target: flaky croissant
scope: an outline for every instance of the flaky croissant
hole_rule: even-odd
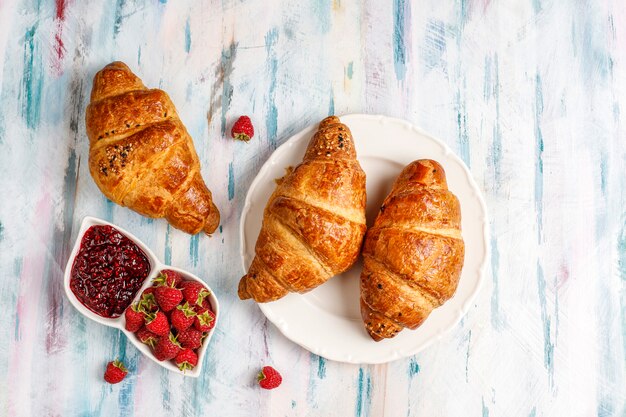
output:
[[[461,216],[459,200],[448,189],[444,171],[440,164],[431,160],[417,160],[406,166],[395,182],[391,191],[384,201],[373,226],[367,232],[363,248],[364,265],[361,275],[361,313],[367,331],[375,341],[393,337],[404,328],[414,329],[421,325],[431,312],[453,296],[456,290],[464,259],[464,243],[461,236]]]
[[[201,177],[199,160],[191,138],[177,114],[175,107],[167,94],[159,89],[147,89],[139,78],[122,62],[113,62],[97,73],[94,79],[91,100],[86,112],[86,126],[90,144],[89,165],[91,174],[99,189],[113,202],[130,208],[143,215],[154,218],[166,218],[171,225],[188,233],[195,234],[201,231],[211,234],[219,225],[219,212],[212,200],[212,195]]]
[[[282,178],[268,202],[264,211],[262,227],[256,243],[256,255],[246,275],[240,280],[238,293],[241,299],[251,298],[258,302],[266,302],[276,300],[291,292],[304,293],[327,281],[331,277],[348,269],[357,259],[366,229],[365,216],[366,193],[365,186],[365,174],[358,163],[351,131],[333,115],[321,121],[317,132],[310,141],[302,162]]]

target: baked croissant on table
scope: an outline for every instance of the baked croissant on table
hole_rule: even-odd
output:
[[[219,223],[219,212],[212,200],[212,195],[201,177],[199,160],[191,138],[177,114],[175,107],[167,94],[159,89],[147,89],[139,78],[122,62],[112,62],[95,75],[90,103],[86,112],[86,128],[90,142],[89,165],[92,177],[103,194],[115,203],[126,206],[143,215],[154,218],[165,218],[174,227],[191,234],[203,231],[208,234],[214,232]]]
[[[364,265],[361,275],[361,314],[367,331],[375,341],[393,337],[404,328],[414,329],[421,325],[431,312],[453,296],[456,290],[464,259],[464,243],[461,236],[461,218],[460,205],[457,197],[448,190],[444,171],[440,164],[431,160],[417,160],[405,167],[395,182],[391,191],[384,201],[374,224],[367,232],[363,247]]]
[[[240,280],[238,293],[241,299],[251,298],[258,302],[267,302],[276,300],[291,292],[304,293],[320,285],[335,275],[347,270],[357,259],[366,229],[365,212],[366,197],[365,174],[357,161],[353,139],[349,128],[341,123],[338,117],[332,116],[321,121],[317,132],[310,141],[302,162],[283,177],[265,207],[262,226],[255,248],[256,254],[246,275]]]

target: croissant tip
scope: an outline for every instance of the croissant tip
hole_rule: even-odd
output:
[[[220,224],[221,217],[218,209],[216,205],[211,201],[211,213],[205,224],[204,230],[206,234],[210,235],[216,231]]]
[[[210,237],[216,230],[218,226],[219,225],[211,225],[209,226],[205,226],[205,227],[202,231],[207,235]]]
[[[319,125],[320,127],[331,124],[340,123],[341,123],[340,118],[334,115],[331,115],[322,120]]]
[[[113,61],[105,66],[104,69],[113,69],[130,70],[130,68],[128,66],[128,65],[121,61]]]
[[[251,295],[248,293],[247,288],[246,282],[247,275],[246,275],[241,278],[241,279],[239,283],[238,290],[238,297],[242,300],[246,300],[251,298]]]
[[[447,188],[447,184],[445,171],[441,164],[436,161],[428,159],[420,159],[412,162],[405,167],[396,180],[396,184],[403,184],[409,182],[415,182],[433,187],[443,187]]]
[[[380,336],[375,333],[372,332],[368,330],[368,333],[371,338],[376,342],[379,342],[384,339]]]

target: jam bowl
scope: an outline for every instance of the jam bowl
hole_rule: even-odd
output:
[[[142,353],[163,367],[188,377],[199,377],[203,364],[203,359],[219,319],[219,303],[210,287],[198,277],[184,270],[161,263],[151,250],[135,236],[114,224],[92,217],[85,217],[82,223],[64,273],[64,288],[69,301],[81,314],[101,324],[121,330]],[[171,361],[158,361],[148,345],[141,342],[136,335],[125,328],[124,310],[138,301],[144,290],[153,285],[153,281],[164,270],[173,271],[181,275],[184,280],[197,281],[207,288],[210,294],[206,297],[215,316],[215,325],[207,334],[198,350],[198,363],[193,369],[182,371]],[[98,279],[89,279],[90,274],[96,275]]]

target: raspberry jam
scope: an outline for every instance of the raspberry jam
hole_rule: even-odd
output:
[[[80,248],[73,263],[70,282],[70,288],[83,305],[100,316],[111,318],[120,316],[131,303],[150,271],[150,264],[144,252],[133,242],[112,226],[92,226],[85,233],[82,239]]]

